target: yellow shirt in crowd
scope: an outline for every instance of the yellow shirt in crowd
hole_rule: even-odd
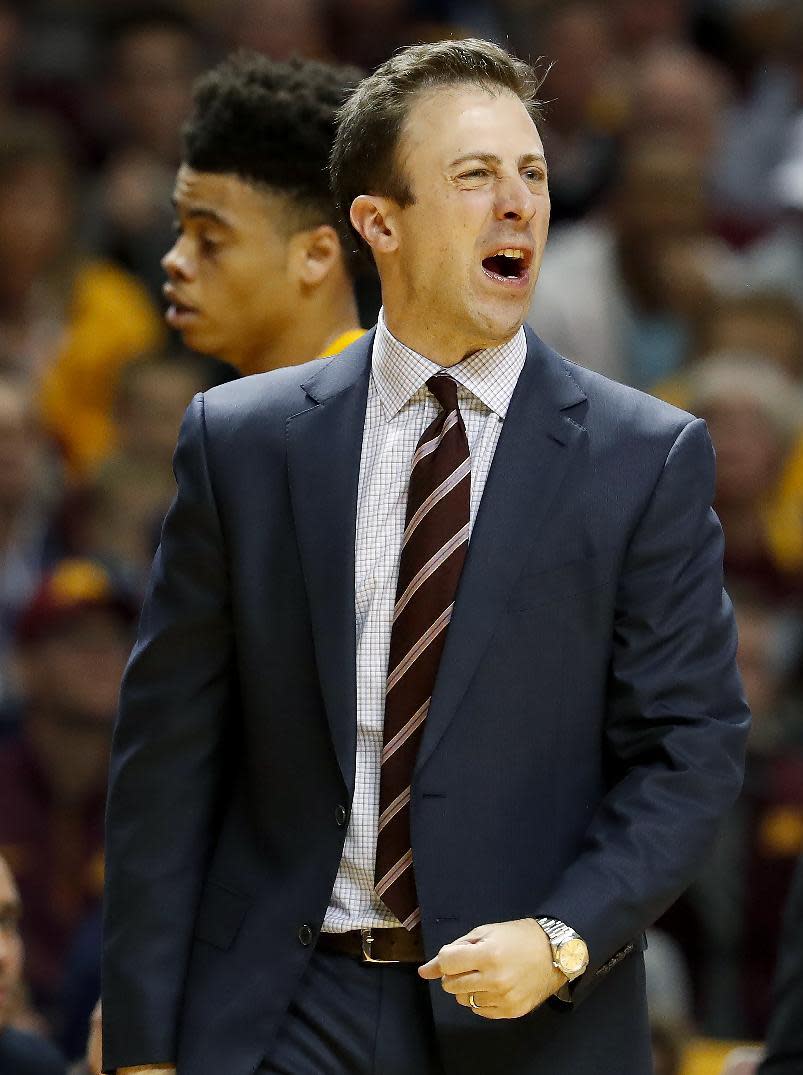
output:
[[[159,313],[144,287],[129,274],[109,263],[93,260],[83,264],[76,272],[67,320],[58,354],[44,375],[40,393],[42,418],[47,431],[57,439],[72,470],[81,473],[91,470],[111,449],[114,443],[113,404],[119,372],[125,364],[142,354],[160,347],[167,337]]]

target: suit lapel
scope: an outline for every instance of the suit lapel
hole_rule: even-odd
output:
[[[476,519],[417,760],[416,773],[425,765],[454,715],[487,646],[525,560],[549,514],[550,505],[563,482],[576,449],[586,436],[586,430],[564,412],[585,400],[583,392],[573,380],[562,360],[529,331],[527,358],[509,406]]]
[[[304,577],[307,587],[319,677],[335,752],[349,795],[353,792],[356,742],[355,535],[358,484],[373,337],[370,332],[318,370],[302,385],[310,399],[310,407],[287,420],[287,445],[290,494]]]

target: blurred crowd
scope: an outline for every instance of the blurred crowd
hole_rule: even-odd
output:
[[[371,67],[403,43],[454,35],[486,36],[551,69],[541,94],[549,101],[543,135],[549,168],[554,223],[529,321],[547,342],[581,364],[660,396],[706,419],[718,456],[716,505],[726,536],[726,580],[741,631],[738,658],[754,719],[744,793],[725,825],[705,874],[657,926],[647,957],[661,1075],[674,1071],[686,1035],[761,1040],[766,1030],[782,908],[803,839],[803,11],[800,0],[355,0],[187,0],[157,5],[89,0],[0,0],[0,849],[21,896],[25,970],[4,1002],[5,962],[0,954],[0,1021],[49,1037],[72,1062],[82,1057],[98,992],[103,810],[108,748],[120,679],[163,515],[173,492],[171,457],[182,413],[194,394],[240,374],[226,363],[188,351],[163,324],[161,259],[174,241],[171,196],[194,79],[230,51],[244,46],[280,60],[295,55]],[[376,287],[369,279],[359,285],[362,322],[368,327],[378,311]]]

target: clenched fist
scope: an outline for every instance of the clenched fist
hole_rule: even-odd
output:
[[[490,1019],[508,1019],[519,1018],[536,1008],[566,984],[567,977],[553,966],[551,945],[544,931],[533,918],[514,921],[482,925],[442,948],[436,957],[420,967],[418,973],[423,979],[434,980],[440,977],[443,990],[453,994],[459,1004],[471,1007],[477,1015]]]

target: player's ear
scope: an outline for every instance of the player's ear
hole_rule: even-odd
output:
[[[336,229],[330,225],[320,225],[312,229],[297,233],[292,239],[290,257],[296,277],[304,286],[313,287],[322,282],[342,256],[341,243]]]
[[[391,198],[369,195],[359,195],[352,204],[350,212],[350,220],[355,229],[375,254],[381,255],[395,251],[399,245],[396,230],[396,204]]]

